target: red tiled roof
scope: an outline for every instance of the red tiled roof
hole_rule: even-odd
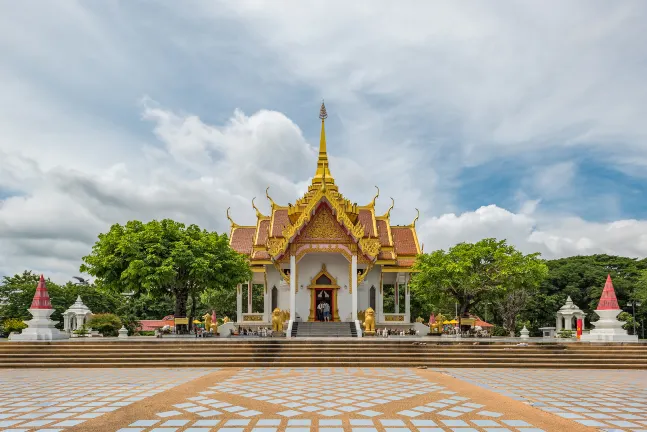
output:
[[[365,237],[375,237],[376,235],[373,228],[373,216],[370,210],[363,209],[359,210],[358,219],[360,223],[364,226],[364,233]]]
[[[391,230],[394,242],[394,247],[396,254],[401,255],[414,255],[418,254],[413,231],[414,228],[410,227],[398,227],[392,226]]]
[[[169,320],[140,320],[140,325],[139,330],[144,331],[152,331],[158,328],[165,327],[163,326],[169,325],[170,327],[174,327],[174,319]]]
[[[257,260],[266,260],[270,259],[269,253],[266,251],[255,251],[252,256],[252,259]]]
[[[390,260],[394,259],[394,257],[393,252],[389,251],[380,251],[380,252],[378,255],[378,259],[381,260]]]
[[[257,241],[255,245],[265,245],[266,242],[268,237],[268,228],[270,223],[270,219],[265,219],[260,221]]]
[[[387,222],[383,220],[377,220],[376,223],[381,246],[390,246],[388,232]]]
[[[231,247],[236,251],[240,253],[248,255],[251,254],[256,227],[238,227],[234,228],[230,242]]]
[[[272,237],[282,237],[282,231],[290,224],[288,214],[288,209],[278,209],[280,210],[275,210],[274,214],[274,218],[272,230]]]
[[[401,258],[396,260],[397,264],[397,265],[401,267],[409,267],[413,266],[415,262],[415,258]]]

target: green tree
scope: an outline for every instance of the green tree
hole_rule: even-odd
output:
[[[459,317],[465,316],[475,305],[484,300],[499,298],[516,290],[530,290],[539,285],[547,273],[547,268],[537,254],[524,255],[513,247],[507,244],[505,240],[500,241],[490,238],[474,243],[460,243],[446,251],[440,250],[418,256],[414,268],[417,272],[412,279],[412,289],[415,295],[425,299],[428,304],[445,304],[449,298],[459,303]]]
[[[64,285],[57,284],[46,278],[46,284],[54,312],[50,318],[59,323],[57,327],[62,328],[62,313],[70,307],[80,294],[83,301],[93,313],[101,313],[118,311],[123,307],[124,299],[103,290],[99,286],[93,285],[86,286],[73,284],[69,282]],[[5,276],[0,284],[0,299],[4,299],[0,303],[0,321],[11,318],[15,318],[23,320],[30,320],[31,316],[28,310],[33,299],[40,276],[30,271],[24,271],[23,273],[12,276]]]
[[[229,247],[227,236],[202,230],[196,225],[186,225],[167,219],[160,221],[154,220],[150,222],[131,221],[122,226],[115,223],[107,233],[101,233],[90,255],[83,258],[84,263],[81,267],[81,271],[93,275],[107,288],[116,293],[134,292],[136,296],[149,294],[156,298],[171,294],[175,300],[174,316],[187,317],[187,306],[189,298],[209,288],[226,288],[233,289],[236,284],[243,282],[251,277],[251,272],[245,257]]]
[[[218,318],[223,318],[226,316],[231,319],[235,319],[237,313],[236,310],[236,289],[212,288],[214,289],[208,289],[201,293],[200,299],[202,304],[207,310],[201,311],[205,313],[213,310],[216,311]]]

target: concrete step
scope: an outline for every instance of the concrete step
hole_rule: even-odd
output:
[[[450,367],[473,368],[535,368],[558,369],[646,369],[646,365],[625,363],[603,364],[592,365],[588,364],[577,364],[561,365],[554,362],[532,362],[524,363],[511,361],[504,363],[495,363],[485,360],[480,362],[460,363],[461,366],[435,362],[386,362],[382,363],[350,361],[303,362],[297,361],[273,362],[269,363],[265,362],[257,363],[252,361],[231,363],[220,361],[206,362],[202,361],[158,362],[140,362],[120,363],[114,362],[80,363],[71,366],[69,362],[46,363],[26,363],[22,362],[3,364],[1,368],[117,368],[145,368],[162,367],[166,368],[173,367],[418,367],[423,366],[429,368],[439,367],[444,368]]]
[[[253,341],[225,339],[181,340],[170,338],[162,341],[113,340],[44,343],[0,343],[0,368],[77,367],[180,367],[191,366],[220,367],[284,366],[289,367],[325,366],[388,367],[396,366],[459,367],[527,367],[558,368],[618,368],[647,369],[647,345],[530,344],[523,347],[502,343],[436,343],[427,341],[427,345],[417,345],[415,340],[376,340],[364,339],[324,340],[319,341],[291,339],[272,340],[262,339]]]

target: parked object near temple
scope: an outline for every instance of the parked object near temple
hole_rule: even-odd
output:
[[[621,327],[626,324],[616,318],[622,311],[619,307],[610,275],[609,274],[599,302],[595,312],[600,318],[599,320],[591,323],[595,328],[588,333],[581,336],[581,341],[620,342],[629,342],[638,340],[638,335],[628,335],[627,331]]]
[[[44,277],[45,276],[41,275],[31,306],[29,310],[33,318],[25,323],[29,326],[19,334],[14,334],[10,335],[9,340],[14,341],[36,341],[40,340],[47,341],[68,339],[70,335],[55,328],[56,323],[49,318],[54,311],[51,304]]]

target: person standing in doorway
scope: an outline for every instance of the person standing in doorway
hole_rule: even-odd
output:
[[[317,307],[317,320],[320,321],[324,321],[324,306],[325,302],[321,300]]]
[[[325,320],[326,322],[330,321],[330,306],[328,302],[324,302],[324,312]]]

